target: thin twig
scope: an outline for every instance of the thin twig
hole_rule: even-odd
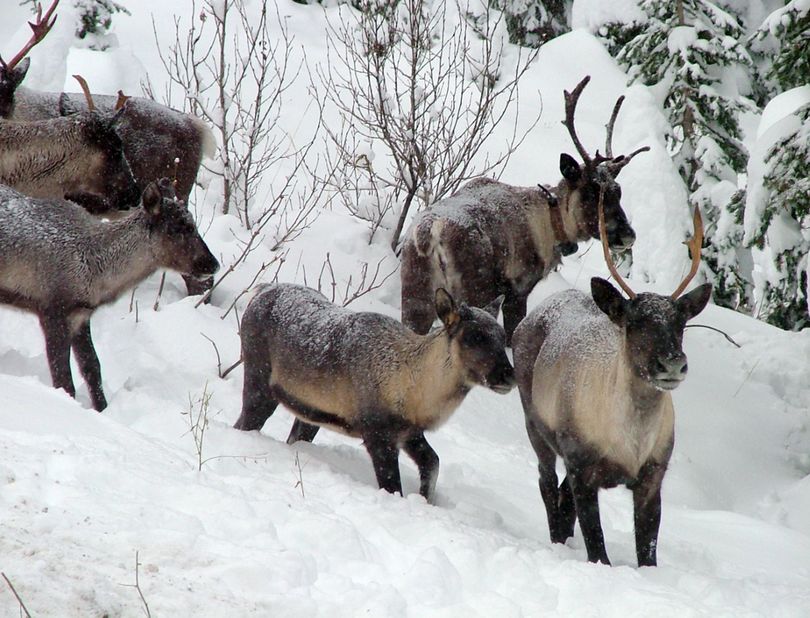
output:
[[[153,311],[157,311],[159,307],[161,297],[164,289],[166,277],[166,271],[163,271],[160,282],[159,287],[155,301],[153,307]]]
[[[21,609],[24,613],[27,618],[31,618],[31,614],[27,609],[20,596],[12,584],[8,577],[4,573],[0,573],[13,593],[19,604]]]
[[[753,372],[756,368],[760,361],[758,358],[757,360],[751,368],[744,379],[735,392],[732,398],[735,398],[745,384],[751,376]]]
[[[305,491],[303,479],[303,468],[300,462],[299,456],[299,452],[296,450],[294,462],[297,470],[297,481],[295,485],[296,488],[300,488],[303,500],[305,498]]]
[[[271,456],[270,452],[265,454],[253,455],[229,455],[223,454],[209,457],[202,460],[202,464],[205,464],[211,461],[222,459],[236,459],[258,461],[267,461]]]
[[[227,377],[232,371],[242,364],[243,360],[241,357],[239,359],[221,373],[220,377],[223,379]]]
[[[222,373],[222,369],[221,358],[218,348],[214,340],[209,337],[201,332],[200,334],[207,340],[211,343],[215,351],[217,359],[218,377],[222,378],[223,377]]]
[[[139,551],[136,550],[135,563],[135,584],[121,584],[122,586],[135,588],[139,595],[147,618],[151,618],[151,612],[145,597],[139,583],[139,568],[140,564],[139,559]]]
[[[726,339],[728,341],[738,348],[741,348],[741,345],[739,344],[725,332],[718,328],[706,325],[698,324],[688,324],[685,328],[690,328],[694,327],[701,328],[705,328],[719,333],[723,335]]]

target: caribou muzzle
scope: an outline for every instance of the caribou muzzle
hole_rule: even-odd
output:
[[[686,377],[688,370],[687,360],[686,355],[682,352],[678,352],[667,356],[662,356],[655,360],[655,373],[652,377],[652,383],[657,389],[667,391],[674,390]]]
[[[498,363],[489,373],[486,377],[485,386],[491,390],[499,394],[505,394],[512,390],[516,384],[514,369],[507,359]]]

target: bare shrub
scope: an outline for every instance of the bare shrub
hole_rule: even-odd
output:
[[[517,48],[513,64],[506,60],[500,13],[490,12],[484,4],[476,15],[469,4],[461,5],[431,0],[357,0],[357,12],[343,6],[328,28],[327,61],[316,69],[323,87],[323,96],[338,112],[342,122],[334,128],[326,127],[332,160],[328,168],[337,170],[328,184],[351,213],[369,224],[372,236],[392,219],[391,245],[395,250],[407,215],[415,200],[419,209],[455,191],[463,182],[478,175],[499,174],[528,131],[518,134],[516,117],[510,138],[492,155],[481,150],[518,98],[518,82],[537,52]],[[376,160],[373,148],[381,144],[385,155]]]

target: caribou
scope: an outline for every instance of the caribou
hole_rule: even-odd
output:
[[[623,281],[610,257],[603,215],[600,207],[600,233],[605,259],[612,275],[628,298],[605,279],[593,277],[590,296],[574,289],[551,296],[522,321],[514,333],[513,350],[516,374],[528,436],[538,458],[539,488],[546,509],[551,541],[560,544],[573,535],[575,521],[579,519],[589,561],[609,564],[599,515],[598,490],[622,484],[632,490],[637,561],[640,567],[657,565],[657,542],[661,513],[661,486],[674,445],[674,410],[671,393],[687,375],[687,359],[681,347],[685,323],[704,309],[712,291],[709,283],[681,295],[698,270],[703,233],[699,211],[695,209],[693,238],[689,244],[692,260],[690,272],[670,296],[635,292]],[[566,475],[559,486],[555,466],[557,455],[563,459]]]
[[[496,299],[484,309],[458,305],[443,288],[435,292],[435,310],[444,327],[424,336],[416,334],[391,317],[375,313],[351,311],[333,304],[318,292],[305,287],[289,284],[261,286],[246,308],[240,327],[244,376],[242,412],[234,427],[245,431],[260,430],[280,402],[297,417],[286,442],[312,441],[321,425],[363,440],[374,468],[379,487],[391,493],[402,493],[398,456],[401,447],[415,462],[420,473],[420,494],[432,502],[439,468],[439,458],[426,440],[423,432],[438,428],[454,412],[474,385],[481,385],[501,394],[514,388],[514,372],[505,352],[505,333],[496,320],[503,298]]]
[[[503,318],[508,340],[526,313],[527,298],[533,287],[560,263],[561,256],[575,251],[577,242],[599,237],[597,207],[599,195],[604,192],[608,237],[611,247],[617,250],[629,249],[636,238],[621,205],[621,189],[615,177],[636,155],[650,149],[645,146],[626,156],[613,156],[612,143],[613,127],[625,97],[618,98],[608,123],[605,155],[588,153],[577,136],[574,120],[578,99],[591,78],[587,75],[571,93],[565,91],[565,126],[584,163],[580,165],[571,155],[563,153],[560,158],[561,180],[555,188],[514,186],[486,178],[473,179],[450,197],[442,200],[418,215],[406,235],[401,254],[402,322],[419,334],[427,333],[433,321],[431,299],[435,288],[443,287],[456,297],[474,306],[483,306],[499,295],[504,295]]]
[[[47,198],[65,198],[81,205],[91,212],[99,213],[114,209],[125,209],[137,203],[141,195],[124,154],[122,143],[117,131],[125,106],[120,106],[107,114],[96,111],[86,83],[80,76],[74,76],[80,81],[88,99],[88,111],[69,116],[38,121],[24,122],[0,121],[0,183],[32,197]]]
[[[7,187],[0,186],[0,303],[36,314],[44,334],[47,358],[54,387],[76,396],[70,366],[71,347],[88,388],[93,407],[100,412],[108,405],[102,387],[101,369],[91,336],[90,318],[98,307],[112,302],[159,268],[169,268],[198,278],[212,276],[220,266],[200,236],[185,205],[177,199],[170,180],[148,184],[142,195],[142,207],[115,221],[102,221],[69,201],[31,198]]]
[[[186,203],[194,185],[203,156],[214,157],[216,143],[210,128],[200,119],[142,97],[122,97],[127,100],[124,110],[116,122],[117,132],[123,144],[123,150],[137,185],[139,196],[149,183],[168,176],[174,180],[177,198]],[[27,54],[48,34],[56,18],[53,14],[59,0],[54,1],[43,16],[40,6],[36,21],[31,23],[32,37],[9,62],[0,62],[0,117],[16,121],[39,121],[58,118],[65,115],[86,112],[89,104],[81,94],[44,92],[26,88],[21,85],[30,66]],[[120,92],[118,96],[93,94],[94,105],[103,114],[111,113],[123,100]],[[185,278],[190,294],[201,293],[210,287],[211,280],[200,282],[194,279]]]

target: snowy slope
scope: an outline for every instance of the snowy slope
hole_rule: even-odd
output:
[[[601,493],[602,520],[612,567],[588,564],[580,532],[565,546],[551,545],[537,485],[536,461],[527,440],[517,392],[502,396],[475,389],[447,425],[428,437],[441,459],[437,505],[427,505],[418,494],[415,466],[402,457],[404,498],[378,491],[370,462],[360,442],[322,431],[312,445],[285,445],[292,417],[280,408],[260,434],[233,431],[241,401],[241,368],[219,380],[213,339],[226,366],[239,356],[239,342],[234,314],[220,318],[269,250],[261,248],[246,271],[218,289],[213,305],[195,308],[177,275],[171,275],[156,312],[157,276],[93,317],[93,326],[110,406],[103,414],[93,413],[83,384],[76,401],[51,388],[40,331],[32,317],[0,308],[0,565],[34,616],[144,616],[144,606],[134,585],[136,551],[140,588],[153,616],[393,617],[674,616],[810,616],[810,387],[810,331],[789,334],[738,314],[711,306],[693,322],[724,329],[742,346],[737,349],[716,332],[690,328],[685,339],[691,374],[674,395],[677,414],[675,453],[665,482],[658,568],[636,568],[630,494],[621,488]],[[528,74],[519,112],[529,116],[536,103],[527,93],[542,93],[543,119],[505,173],[506,181],[527,185],[557,180],[558,153],[574,151],[562,126],[562,88],[570,88],[587,72],[593,75],[577,119],[584,143],[594,149],[604,143],[603,128],[615,97],[625,91],[625,77],[591,36],[580,30],[548,44]],[[646,91],[631,87],[615,139],[617,152],[653,145],[621,174],[625,203],[639,236],[631,285],[640,290],[672,291],[686,263],[680,242],[689,227],[682,198],[656,129],[662,121]],[[304,273],[317,273],[328,250],[341,282],[362,262],[395,264],[383,241],[367,247],[364,226],[340,211],[327,211],[293,245],[279,278],[301,282]],[[162,73],[152,45],[150,11],[162,16],[158,28],[172,29],[165,2],[129,2],[133,18],[116,17],[120,46],[112,56],[64,47],[65,75],[81,70],[114,89],[118,58],[137,58],[123,78],[136,84],[141,70],[157,81]],[[532,306],[557,289],[573,286],[585,289],[592,274],[606,274],[597,251],[583,250],[532,294]],[[238,250],[231,231],[240,225],[231,217],[214,216],[215,196],[200,192],[194,205],[211,247],[226,263]],[[317,62],[324,17],[316,7],[280,4],[295,34]],[[396,276],[354,306],[399,316],[399,290]],[[204,393],[210,394],[201,472],[188,420]],[[20,615],[10,590],[0,581],[0,616]],[[289,122],[295,122],[295,101],[307,95],[302,83],[290,92]],[[0,34],[18,36],[3,22]]]

